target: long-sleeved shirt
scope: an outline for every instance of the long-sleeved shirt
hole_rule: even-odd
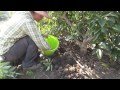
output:
[[[36,23],[35,23],[33,18],[30,12],[28,11],[16,11],[15,15],[14,13],[13,16],[11,18],[0,27],[0,55],[2,55],[6,53],[16,42],[17,41],[22,38],[28,35],[35,43],[41,51],[42,50],[46,50],[50,49],[50,46],[49,45],[45,40],[41,34],[40,30],[38,30]]]

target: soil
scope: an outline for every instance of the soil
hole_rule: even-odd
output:
[[[55,52],[55,54],[51,57],[50,58],[52,61],[52,65],[53,67],[52,71],[46,71],[45,65],[41,62],[44,61],[49,58],[47,57],[42,56],[40,60],[41,66],[40,68],[35,71],[30,71],[26,72],[18,71],[24,75],[19,76],[18,79],[120,79],[120,65],[117,63],[112,63],[112,65],[109,61],[109,58],[107,56],[103,56],[102,60],[98,60],[98,58],[96,56],[92,55],[92,50],[90,49],[88,49],[88,51],[86,55],[83,55],[81,51],[80,53],[80,47],[73,42],[69,42],[64,40],[66,39],[62,38],[60,39],[60,43],[61,41],[59,49]]]

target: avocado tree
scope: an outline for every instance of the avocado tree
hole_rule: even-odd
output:
[[[117,11],[50,11],[49,13],[53,18],[52,20],[44,19],[41,23],[37,23],[39,28],[43,33],[48,32],[51,34],[53,34],[59,37],[66,37],[64,38],[68,41],[71,41],[77,44],[81,47],[81,53],[82,51],[85,55],[87,51],[87,48],[91,48],[93,50],[93,54],[95,54],[97,55],[99,59],[101,59],[103,54],[108,55],[110,58],[110,60],[119,61],[120,54],[119,56],[120,50],[120,13]]]

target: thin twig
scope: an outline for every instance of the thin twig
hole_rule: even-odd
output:
[[[71,55],[77,64],[83,69],[85,67],[81,65],[75,58],[75,56],[74,58],[70,52],[70,57]]]
[[[72,23],[70,21],[67,17],[67,15],[66,17],[67,12],[65,12],[62,18],[63,18],[70,27],[72,27]]]

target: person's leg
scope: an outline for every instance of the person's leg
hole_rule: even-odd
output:
[[[22,63],[22,67],[25,68],[30,67],[36,64],[38,63],[34,61],[39,58],[39,54],[41,53],[38,52],[38,48],[31,38],[28,37],[27,39],[29,44],[27,48],[25,57]]]
[[[12,47],[11,48],[6,54],[5,52],[5,59],[6,61],[10,61],[12,63],[20,62],[21,61],[23,65],[21,66],[25,67],[29,67],[35,64],[36,64],[34,60],[38,57],[39,57],[39,54],[38,49],[34,42],[27,36],[23,38],[16,42],[14,46]]]

